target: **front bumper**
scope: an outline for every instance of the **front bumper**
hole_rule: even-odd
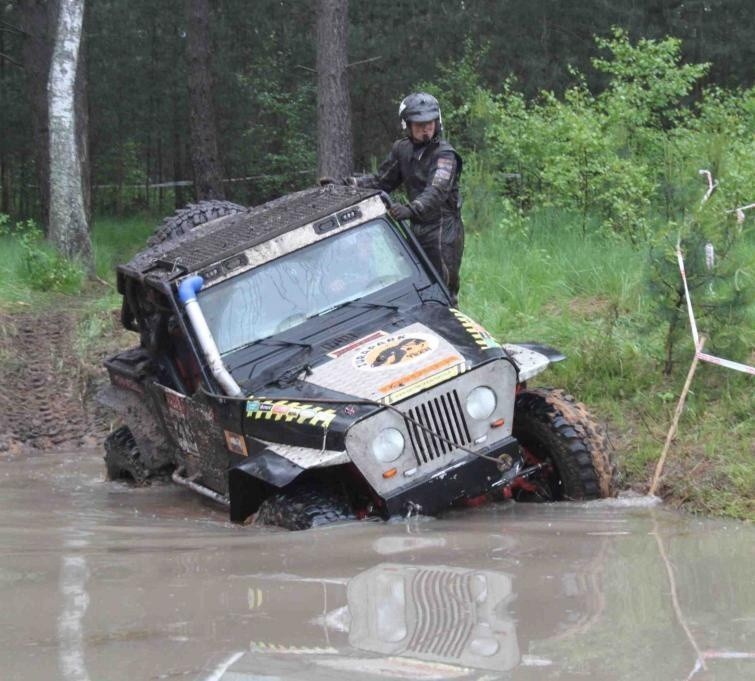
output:
[[[463,498],[473,498],[489,492],[502,481],[503,472],[494,461],[471,455],[452,466],[438,471],[429,478],[417,481],[415,485],[399,488],[392,494],[383,497],[385,504],[383,509],[385,518],[394,515],[405,515],[414,510],[426,514],[432,514],[450,506],[453,502]],[[482,449],[477,453],[496,458],[506,453],[513,462],[519,455],[518,441],[511,436],[488,448]]]

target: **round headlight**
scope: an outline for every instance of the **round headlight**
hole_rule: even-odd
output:
[[[373,454],[377,460],[383,463],[389,463],[395,461],[402,453],[404,449],[405,443],[404,437],[400,431],[394,428],[385,428],[377,434],[372,443],[372,450]]]
[[[489,418],[495,409],[497,401],[495,392],[490,388],[486,386],[478,386],[471,391],[467,397],[466,402],[466,410],[471,417],[478,420]]]

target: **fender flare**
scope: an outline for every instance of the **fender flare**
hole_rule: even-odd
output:
[[[246,459],[228,469],[228,492],[230,503],[230,521],[235,522],[242,522],[258,509],[263,500],[276,490],[289,484],[306,470],[266,447],[258,453],[252,454]]]

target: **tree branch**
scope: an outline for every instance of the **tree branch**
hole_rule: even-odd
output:
[[[370,58],[351,63],[346,65],[346,68],[351,68],[351,67],[380,60],[383,56],[378,56]],[[296,64],[295,67],[314,73],[317,73],[316,69],[311,68],[300,64]]]
[[[350,68],[354,66],[361,65],[367,63],[373,62],[381,59],[383,57],[381,56],[378,56],[374,57],[347,64],[346,68]]]
[[[15,66],[20,67],[18,68],[24,69],[24,65],[12,58],[8,55],[4,53],[0,52],[0,59],[4,60]]]
[[[0,26],[6,27],[6,30],[14,32],[25,36],[29,34],[20,28],[1,19],[0,20]]]

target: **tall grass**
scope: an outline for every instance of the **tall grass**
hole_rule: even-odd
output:
[[[23,280],[19,271],[19,266],[22,256],[22,248],[16,239],[11,237],[0,237],[0,311],[5,308],[16,308],[30,305],[35,297],[35,293],[30,289],[27,283]]]
[[[666,325],[657,315],[647,285],[648,251],[623,241],[601,236],[582,235],[579,219],[562,212],[544,211],[530,215],[513,232],[505,214],[484,228],[467,234],[459,305],[503,342],[536,341],[555,346],[568,357],[535,380],[569,390],[609,423],[626,483],[643,490],[660,452],[688,365],[681,363],[670,377],[662,374]],[[699,366],[668,468],[666,492],[682,505],[721,514],[755,519],[755,418],[755,394],[752,377],[711,365]],[[749,309],[743,333],[752,352],[755,330],[755,308]],[[682,342],[682,356],[693,359],[692,340]],[[745,244],[755,263],[755,244]],[[752,363],[752,357],[745,355],[731,359]]]
[[[98,276],[109,281],[114,280],[114,271],[116,266],[129,260],[132,255],[144,246],[148,238],[153,232],[160,218],[148,216],[133,216],[124,218],[102,217],[96,219],[93,228],[92,239],[95,256],[95,268]]]
[[[115,265],[128,261],[132,255],[142,248],[158,223],[160,218],[145,216],[134,216],[126,218],[115,218],[105,217],[94,220],[91,234],[95,263],[95,274],[102,280],[115,283]],[[27,307],[31,309],[43,308],[56,303],[59,297],[44,290],[37,290],[30,285],[25,252],[16,235],[0,236],[0,311],[5,310],[19,311]],[[84,280],[67,293],[75,295],[81,293]],[[40,248],[52,253],[53,249],[46,244],[41,244]]]

